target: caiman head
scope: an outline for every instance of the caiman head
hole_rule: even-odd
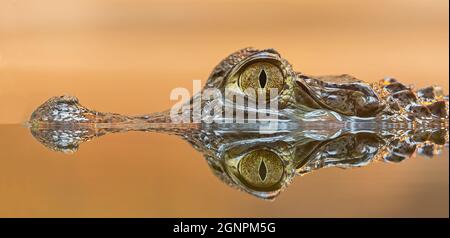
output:
[[[294,71],[289,63],[276,51],[272,49],[260,50],[245,48],[230,55],[220,62],[213,70],[200,94],[196,94],[186,104],[192,118],[196,99],[200,99],[201,122],[210,115],[215,108],[226,106],[228,101],[236,110],[240,110],[247,114],[252,111],[259,111],[259,107],[253,108],[263,101],[267,106],[275,102],[276,108],[270,112],[276,114],[277,118],[287,118],[295,122],[304,119],[309,122],[318,121],[325,116],[333,120],[374,119],[388,122],[409,121],[426,122],[448,120],[448,96],[444,96],[441,88],[436,86],[429,87],[415,91],[410,87],[404,85],[392,78],[387,78],[375,83],[366,83],[349,75],[319,76],[312,76]],[[36,109],[33,113],[30,120],[31,124],[54,123],[60,124],[103,123],[174,123],[168,112],[139,116],[127,116],[111,113],[103,113],[88,109],[80,105],[77,98],[69,96],[52,98]],[[212,90],[221,94],[220,99],[216,100],[206,96],[206,92]],[[178,115],[186,113],[183,108],[177,111]],[[247,101],[241,102],[235,98],[243,98]],[[219,114],[218,119],[224,119],[223,114]]]

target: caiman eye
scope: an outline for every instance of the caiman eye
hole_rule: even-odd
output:
[[[247,66],[244,70],[240,75],[239,80],[239,85],[242,91],[246,91],[247,89],[251,89],[256,90],[261,89],[268,94],[272,88],[278,90],[278,94],[280,93],[284,85],[283,75],[279,67],[267,62],[257,62]]]
[[[280,182],[283,176],[284,171],[284,167],[282,162],[279,156],[273,152],[266,150],[257,150],[249,153],[243,157],[239,163],[238,170],[240,175],[243,179],[246,184],[250,186],[259,190],[270,189],[277,186]]]

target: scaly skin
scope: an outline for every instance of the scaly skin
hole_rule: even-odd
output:
[[[275,197],[287,186],[295,175],[301,175],[321,168],[338,166],[345,168],[366,165],[373,161],[399,162],[417,152],[431,156],[448,144],[448,96],[444,96],[441,88],[433,86],[415,91],[392,78],[369,84],[348,75],[324,76],[311,76],[294,71],[289,63],[273,49],[261,50],[246,48],[232,54],[219,63],[212,72],[202,92],[212,89],[220,91],[223,96],[218,98],[202,98],[200,106],[205,115],[200,115],[200,121],[193,123],[174,123],[169,111],[139,116],[126,116],[114,113],[103,113],[83,107],[75,97],[65,96],[51,98],[34,111],[29,122],[33,136],[50,149],[65,152],[75,152],[81,143],[109,133],[131,131],[161,132],[177,135],[188,141],[198,150],[203,153],[214,173],[227,184],[261,198],[270,199]],[[244,96],[249,100],[256,100],[244,89],[268,90],[268,86],[278,89],[278,94],[267,102],[277,101],[278,109],[270,113],[277,114],[277,127],[269,131],[262,131],[263,120],[259,118],[253,123],[230,123],[224,120],[226,115],[222,113],[211,117],[206,115],[216,108],[225,106],[233,99],[226,92]],[[194,103],[203,94],[197,94],[184,104],[193,120]],[[231,103],[232,107],[240,108],[247,117],[250,112],[261,109]],[[174,118],[183,116],[185,111],[177,109]],[[211,119],[212,123],[206,123],[207,119]]]

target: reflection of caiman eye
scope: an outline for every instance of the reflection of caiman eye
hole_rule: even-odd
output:
[[[270,151],[266,150],[256,150],[244,156],[240,162],[238,167],[239,173],[248,185],[258,189],[269,189],[273,187],[279,183],[283,176],[284,168],[281,160],[278,155]]]
[[[273,64],[265,62],[258,62],[248,65],[241,74],[239,78],[239,83],[241,90],[246,91],[244,90],[251,89],[256,90],[261,89],[265,92],[268,93],[271,88],[278,90],[278,94],[280,93],[284,85],[283,75],[281,71],[278,67]]]

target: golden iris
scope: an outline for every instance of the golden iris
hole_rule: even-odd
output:
[[[278,95],[283,88],[284,84],[283,74],[279,68],[273,64],[266,62],[256,62],[246,67],[240,75],[239,80],[239,86],[244,92],[249,89],[257,90],[261,90],[269,96],[270,89],[274,89],[278,90]]]

